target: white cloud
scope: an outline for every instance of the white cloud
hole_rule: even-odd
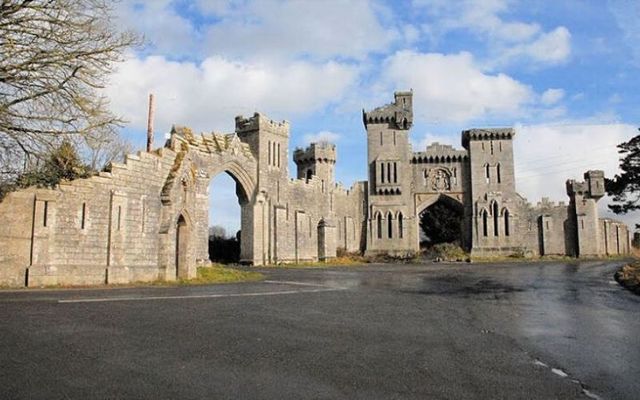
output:
[[[640,64],[640,47],[637,45],[640,41],[640,25],[637,23],[640,19],[640,9],[636,0],[611,0],[606,3],[614,18],[619,28],[622,32],[626,43],[633,56],[636,64]]]
[[[476,64],[471,54],[465,52],[452,55],[447,55],[436,53],[419,53],[411,51],[400,51],[389,57],[384,64],[383,79],[393,88],[414,89],[414,108],[417,118],[434,122],[453,122],[462,123],[476,118],[494,116],[514,116],[519,114],[523,106],[532,100],[533,96],[531,88],[504,74],[486,74]]]
[[[550,32],[540,35],[535,41],[514,46],[505,50],[499,60],[505,63],[524,58],[532,59],[542,64],[559,64],[567,61],[571,53],[571,42],[570,44],[571,35],[568,29],[564,27],[559,27]]]
[[[316,133],[308,133],[303,136],[304,143],[307,145],[311,143],[316,143],[325,142],[334,143],[340,140],[340,135],[337,133],[329,131],[321,131]]]
[[[114,4],[118,24],[125,29],[139,32],[144,35],[145,45],[150,46],[154,51],[166,54],[183,55],[196,50],[198,33],[190,21],[176,13],[172,8],[170,0],[157,0],[146,2],[131,0],[125,0]]]
[[[246,58],[293,58],[299,56],[309,56],[319,59],[342,57],[362,59],[372,52],[386,52],[391,44],[402,37],[396,29],[384,27],[378,17],[373,3],[362,0],[339,0],[286,2],[274,0],[251,1],[226,13],[221,21],[209,27],[206,37],[209,53],[220,53],[233,57]],[[412,37],[413,33],[407,32],[408,38]]]
[[[624,124],[576,124],[567,125],[528,125],[516,127],[517,134],[514,140],[514,154],[517,191],[534,203],[544,196],[556,201],[567,201],[565,183],[567,179],[582,180],[583,173],[590,169],[604,170],[605,176],[612,177],[618,172],[619,160],[616,146],[637,134],[636,126]],[[606,198],[601,202],[606,204]]]
[[[542,93],[541,100],[543,105],[547,106],[555,104],[564,98],[565,92],[563,89],[555,88],[551,88]]]
[[[106,91],[115,112],[129,120],[133,128],[144,129],[148,93],[153,92],[157,98],[156,124],[158,132],[167,132],[172,124],[185,124],[197,130],[232,130],[234,116],[242,113],[247,115],[259,110],[273,117],[288,117],[313,111],[339,100],[346,89],[353,84],[358,74],[356,67],[331,61],[319,64],[298,61],[287,64],[247,63],[233,62],[221,57],[209,57],[201,63],[169,61],[163,57],[153,56],[142,59],[131,58],[120,65]]]
[[[482,1],[468,0],[460,2],[433,0],[414,0],[414,6],[426,8],[435,19],[436,29],[443,34],[453,30],[468,30],[477,34],[485,39],[489,48],[489,58],[488,65],[501,65],[522,61],[534,62],[541,65],[552,65],[567,61],[571,51],[570,34],[566,27],[560,26],[548,32],[543,32],[539,24],[519,21],[506,21],[500,15],[505,13],[509,10],[510,0],[488,0]],[[430,26],[430,31],[435,30]]]

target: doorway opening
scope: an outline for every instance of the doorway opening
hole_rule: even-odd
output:
[[[240,260],[242,205],[246,203],[246,196],[241,186],[229,172],[219,174],[212,179],[209,185],[209,225],[208,240],[209,258],[212,262],[225,264],[238,263]]]
[[[189,239],[189,227],[185,218],[181,213],[177,221],[176,232],[176,261],[175,259],[176,267],[176,279],[188,278],[188,272],[189,264],[188,257],[189,251],[188,247]]]
[[[464,211],[462,204],[457,201],[446,196],[441,195],[435,202],[424,209],[419,215],[420,247],[423,252],[428,253],[435,248],[446,248],[453,251],[463,253],[464,242],[463,237]]]

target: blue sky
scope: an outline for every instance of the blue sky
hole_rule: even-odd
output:
[[[286,119],[291,122],[290,151],[314,140],[329,139],[338,145],[337,179],[347,186],[366,177],[366,140],[360,111],[391,102],[394,90],[413,89],[416,122],[411,134],[414,151],[422,150],[428,142],[437,141],[460,146],[460,130],[472,127],[507,126],[516,127],[515,152],[518,191],[535,204],[542,196],[565,202],[564,181],[568,178],[580,178],[584,169],[601,168],[610,176],[617,172],[616,144],[635,136],[639,118],[640,4],[637,0],[599,1],[420,0],[406,1],[311,1],[242,0],[146,1],[124,0],[116,6],[119,26],[145,34],[146,46],[128,54],[106,89],[114,111],[131,121],[122,132],[139,148],[144,147],[147,95],[152,91],[157,98],[156,143],[161,143],[172,124],[187,125],[200,132],[232,132],[234,116],[260,111],[277,120]],[[212,189],[216,201],[214,221],[234,232],[237,227],[237,207],[229,207],[235,200],[230,179],[215,179]]]

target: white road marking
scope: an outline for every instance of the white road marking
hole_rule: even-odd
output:
[[[339,288],[337,287],[319,284],[310,283],[293,281],[283,281],[265,280],[264,283],[275,284],[289,285],[306,286],[314,287],[329,288]]]
[[[552,368],[551,371],[555,374],[560,376],[564,378],[567,378],[568,376],[569,375],[560,369],[556,368]]]
[[[78,303],[112,302],[129,301],[143,301],[162,300],[185,299],[223,298],[230,297],[246,297],[269,296],[294,294],[326,292],[331,291],[345,290],[347,288],[332,288],[326,287],[321,289],[301,290],[278,291],[270,292],[231,293],[227,294],[212,294],[194,295],[172,296],[154,296],[132,297],[124,297],[86,298],[76,299],[58,300],[59,304]]]

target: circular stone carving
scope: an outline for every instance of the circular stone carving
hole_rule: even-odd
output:
[[[431,189],[438,192],[447,191],[451,190],[451,172],[447,169],[443,167],[438,168],[434,168],[429,171],[429,181]]]

